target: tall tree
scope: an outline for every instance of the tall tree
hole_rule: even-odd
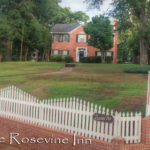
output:
[[[129,25],[129,22],[132,23],[130,19],[132,19],[132,17],[136,17],[135,18],[139,25],[140,35],[140,64],[148,64],[148,50],[150,50],[150,46],[146,37],[147,36],[144,31],[148,28],[148,22],[150,18],[150,1],[148,0],[112,0],[114,2],[112,3],[114,8],[113,13],[114,16],[119,19],[119,22],[123,24],[121,25]],[[104,0],[86,0],[92,7],[99,8],[103,4]],[[126,21],[127,19],[128,21],[128,22]]]
[[[85,22],[88,20],[88,16],[85,13],[81,12],[73,12],[68,8],[63,8],[58,5],[62,1],[60,0],[25,0],[0,0],[0,33],[7,32],[5,38],[4,37],[5,41],[4,40],[0,41],[2,45],[9,45],[6,47],[9,47],[5,50],[5,54],[3,51],[3,55],[7,55],[7,53],[8,53],[10,57],[12,53],[13,55],[13,60],[28,60],[28,56],[35,50],[39,50],[41,54],[46,61],[49,61],[49,55],[50,53],[52,40],[50,31],[53,24],[60,23],[76,23]],[[8,32],[5,28],[9,28]],[[8,57],[4,57],[2,58],[6,58]],[[4,20],[6,21],[1,21]],[[8,33],[10,32],[11,34]]]
[[[53,23],[64,23],[68,24],[71,23],[78,24],[84,22],[82,23],[87,23],[88,19],[89,21],[89,16],[87,16],[84,12],[80,11],[72,12],[69,7],[62,8],[60,7],[59,6],[57,14],[53,19]]]
[[[6,19],[4,18],[0,18],[0,62],[1,62],[4,56],[5,53],[6,55],[6,49],[8,49],[9,45],[8,44],[8,40],[9,40],[12,33],[11,32],[11,28],[8,23]]]
[[[87,24],[84,28],[85,32],[90,35],[90,37],[89,42],[88,40],[89,45],[94,46],[99,49],[102,53],[102,61],[104,64],[105,60],[106,51],[113,47],[113,26],[112,26],[110,21],[109,18],[101,15],[102,16],[96,16],[92,18],[92,21]]]

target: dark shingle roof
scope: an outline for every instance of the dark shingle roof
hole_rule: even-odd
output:
[[[51,32],[54,33],[66,33],[70,32],[76,28],[80,26],[80,24],[57,24],[52,28]]]

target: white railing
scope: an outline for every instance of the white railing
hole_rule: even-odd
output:
[[[141,140],[141,113],[123,113],[113,112],[112,110],[106,109],[88,102],[80,100],[75,98],[57,99],[53,99],[45,100],[41,101],[32,96],[13,86],[6,88],[0,90],[0,115],[5,117],[14,119],[41,126],[47,127],[71,133],[75,133],[79,135],[101,140],[111,142],[114,137],[121,137],[125,139],[126,143],[139,143]],[[110,123],[101,121],[96,121],[92,118],[94,113],[104,114],[113,116],[114,121]]]

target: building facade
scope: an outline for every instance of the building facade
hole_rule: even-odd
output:
[[[75,62],[80,62],[81,57],[94,56],[101,56],[101,54],[100,50],[92,46],[89,46],[87,41],[90,37],[90,35],[88,35],[84,32],[84,28],[83,25],[75,24],[57,24],[53,27],[52,32],[53,37],[52,50],[52,54],[55,55],[59,54],[62,55],[68,55],[72,56]],[[106,56],[113,56],[113,63],[117,63],[117,45],[118,33],[116,32],[114,32],[114,47],[111,49],[107,51]],[[118,21],[114,21],[114,24],[118,23],[116,22]],[[116,30],[116,28],[114,25],[114,30]]]

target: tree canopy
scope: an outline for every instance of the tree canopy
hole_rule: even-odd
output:
[[[52,40],[50,31],[52,26],[57,23],[78,23],[85,22],[89,19],[87,15],[84,13],[79,11],[77,12],[73,12],[68,8],[62,8],[59,4],[60,0],[40,0],[36,1],[28,0],[30,1],[24,0],[19,0],[15,1],[11,0],[1,0],[0,3],[0,38],[2,39],[0,42],[0,58],[7,60],[28,60],[28,57],[29,59],[31,53],[36,49],[40,51],[41,57],[42,58],[43,58],[47,61],[49,61],[49,57],[50,53]]]
[[[96,16],[92,18],[92,21],[87,24],[84,28],[85,32],[90,35],[90,37],[89,42],[88,40],[89,45],[93,46],[101,50],[103,56],[102,59],[103,63],[105,60],[105,52],[111,48],[113,47],[113,26],[112,26],[110,21],[109,18],[102,15],[98,16]]]
[[[139,32],[138,31],[138,35],[132,32],[132,37],[133,35],[134,39],[138,38],[134,36],[138,36],[139,38],[139,44],[138,42],[140,49],[140,64],[147,64],[148,62],[148,56],[150,48],[149,39],[149,37],[148,39],[150,33],[149,30],[150,9],[150,1],[148,0],[112,0],[113,9],[110,13],[111,15],[119,20],[118,29],[120,31],[134,31],[133,29],[135,28],[135,24],[137,24],[137,26],[136,27]],[[90,6],[100,9],[104,1],[105,0],[85,0]]]

